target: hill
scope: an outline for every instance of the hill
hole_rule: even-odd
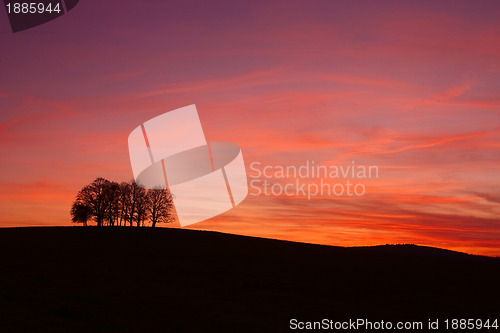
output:
[[[57,228],[22,228],[0,229],[0,332],[280,332],[289,330],[291,318],[300,321],[319,321],[323,319],[346,321],[360,318],[376,321],[422,321],[426,326],[428,320],[453,318],[494,319],[499,318],[500,280],[500,260],[439,249],[407,245],[349,248],[315,245],[191,230],[138,228],[61,227]]]

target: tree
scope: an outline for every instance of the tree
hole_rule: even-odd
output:
[[[132,180],[118,184],[117,182],[111,181],[100,177],[95,179],[92,183],[83,187],[78,193],[71,209],[72,221],[87,225],[87,221],[93,219],[99,227],[105,225],[113,226],[118,225],[125,225],[128,223],[131,227],[135,223],[137,227],[144,226],[147,219],[151,221],[152,227],[156,227],[157,223],[170,222],[174,219],[172,213],[174,207],[172,197],[169,191],[164,189],[153,189],[147,190]]]
[[[108,186],[107,191],[107,198],[109,202],[107,209],[107,213],[106,219],[107,217],[110,226],[113,226],[118,223],[119,217],[121,212],[120,191],[120,185],[115,182],[111,182],[106,186]]]
[[[143,217],[145,208],[144,209],[144,205],[146,194],[146,190],[138,185],[132,180],[129,182],[128,203],[129,207],[128,212],[128,221],[130,226],[133,226],[133,222],[136,222],[138,227],[141,219]]]
[[[147,196],[147,190],[143,188],[138,186],[138,189],[136,189],[136,214],[135,219],[137,227],[144,226],[144,222],[147,216],[148,205]]]
[[[72,222],[77,223],[83,223],[84,226],[87,226],[87,222],[92,216],[92,215],[90,207],[78,201],[75,201],[72,206],[71,211],[70,213],[72,218]]]
[[[173,200],[171,195],[169,191],[165,189],[150,189],[147,193],[147,207],[149,215],[153,229],[157,223],[166,222],[172,222],[173,218],[171,213],[173,208]]]
[[[97,226],[102,226],[108,210],[110,203],[110,186],[111,182],[108,180],[101,177],[97,178],[90,184],[81,189],[77,195],[77,201],[88,207],[90,210],[92,215],[97,223]]]
[[[125,225],[128,218],[130,207],[130,198],[131,184],[127,182],[122,182],[119,186],[119,194],[118,192],[119,198],[119,204],[120,212],[118,224],[120,226]]]

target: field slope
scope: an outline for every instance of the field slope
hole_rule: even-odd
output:
[[[272,240],[208,232],[173,229],[60,227],[56,228],[24,228],[0,229],[0,332],[275,332],[288,331],[290,318],[308,321],[324,319],[343,320],[362,318],[377,320],[423,320],[441,318],[499,318],[500,280],[500,260],[432,248],[413,246],[388,246],[357,248],[342,248]]]

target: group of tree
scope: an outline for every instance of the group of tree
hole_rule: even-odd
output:
[[[91,183],[83,187],[78,193],[71,209],[71,215],[73,223],[82,223],[86,227],[89,221],[93,221],[99,226],[144,226],[149,222],[153,228],[159,223],[166,223],[173,222],[174,218],[172,197],[169,191],[165,189],[146,189],[138,185],[133,181],[119,183],[102,178],[97,178]]]

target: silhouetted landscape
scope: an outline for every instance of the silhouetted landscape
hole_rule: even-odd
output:
[[[288,331],[290,318],[311,322],[325,318],[336,320],[363,318],[374,320],[419,320],[455,318],[497,318],[500,295],[500,260],[439,249],[409,245],[346,248],[298,243],[209,232],[175,229],[108,227],[56,227],[0,229],[0,247],[1,251],[0,332],[275,332]]]

